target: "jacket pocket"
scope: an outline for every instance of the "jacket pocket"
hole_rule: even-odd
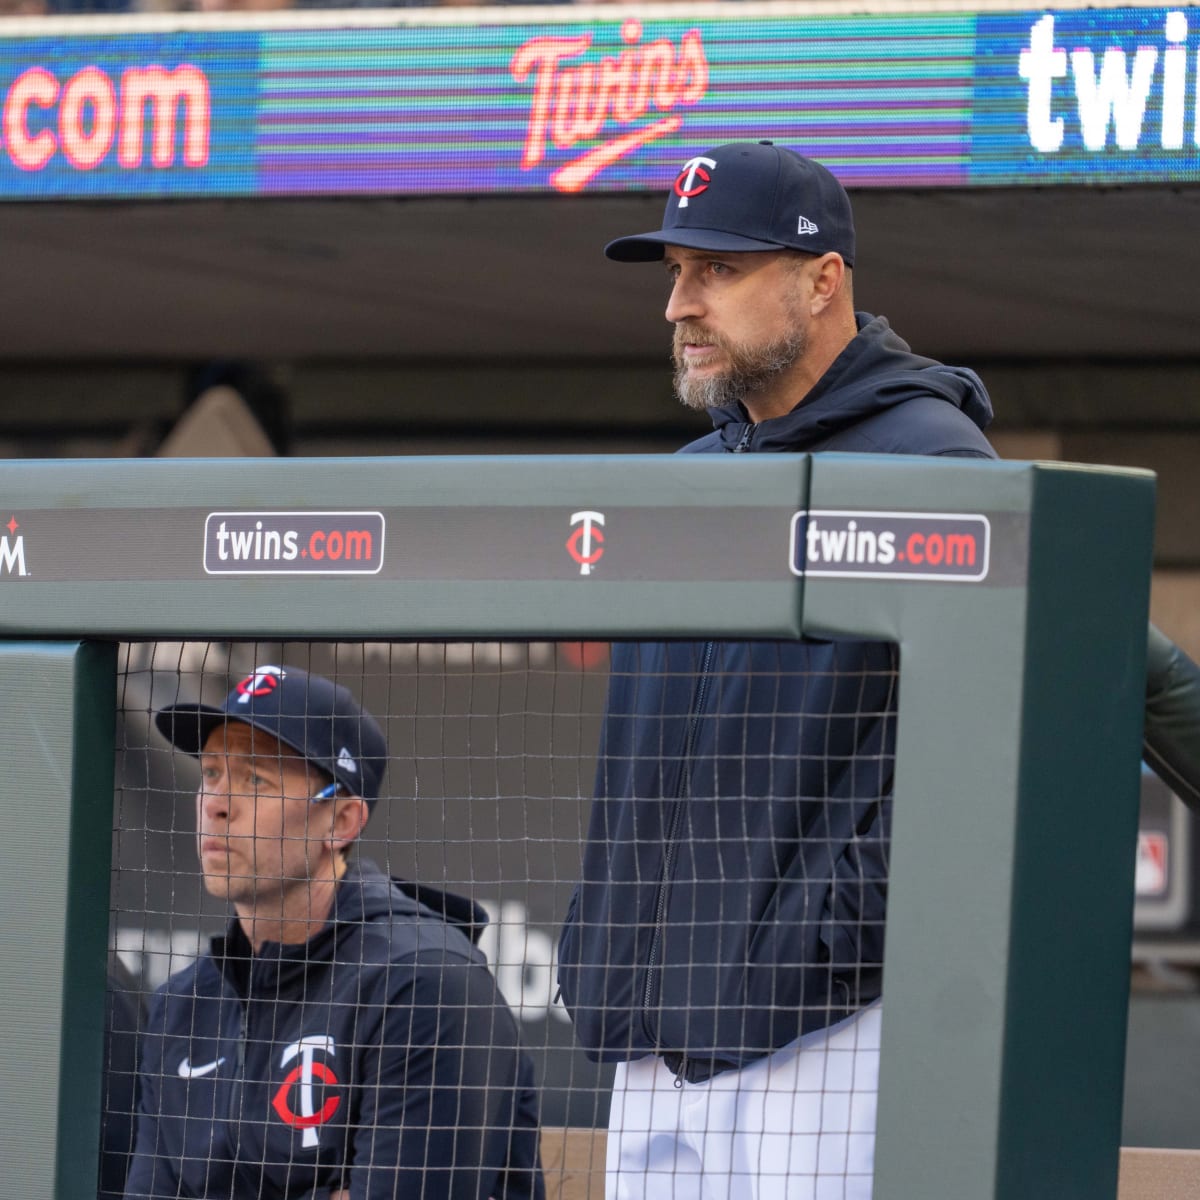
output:
[[[863,973],[879,972],[883,962],[887,895],[891,802],[889,798],[873,806],[834,864],[832,880],[824,900],[821,939],[834,974],[858,977]]]
[[[828,867],[819,879],[808,874],[801,854],[790,870],[780,881],[755,927],[746,951],[741,996],[736,999],[744,1008],[744,1041],[755,1046],[759,1053],[768,1053],[787,1044],[804,1032],[830,1024],[832,1008],[840,1006],[845,993],[833,991],[828,952],[822,940],[822,906],[828,886]],[[731,1008],[735,1001],[732,996],[727,998]]]

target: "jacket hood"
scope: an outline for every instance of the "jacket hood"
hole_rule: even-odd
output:
[[[916,354],[891,328],[886,318],[856,312],[858,332],[802,402],[787,414],[758,423],[753,446],[757,451],[817,449],[840,431],[920,396],[940,398],[964,413],[982,431],[992,421],[992,406],[982,380],[968,368],[949,366]],[[709,410],[722,445],[730,450],[738,443],[750,422],[744,407],[739,404]]]
[[[360,860],[350,866],[338,887],[333,916],[336,922],[353,923],[390,913],[411,913],[434,917],[459,930],[476,944],[489,919],[483,907],[470,899],[423,884],[388,876],[369,860]]]
[[[237,917],[232,918],[224,935],[211,940],[211,952],[218,969],[244,994],[247,984],[250,959],[273,966],[285,980],[297,971],[302,973],[311,962],[319,961],[344,932],[389,914],[436,920],[456,930],[472,944],[476,944],[489,919],[482,906],[466,898],[427,885],[389,877],[371,861],[364,859],[351,863],[337,887],[330,919],[308,942],[297,945],[267,944],[255,955]]]

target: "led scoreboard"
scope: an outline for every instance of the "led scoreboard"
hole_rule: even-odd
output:
[[[750,136],[770,138],[823,159],[851,187],[909,187],[1191,181],[1200,178],[1200,93],[1197,89],[1200,9],[1185,7],[867,15],[761,15],[731,4],[699,19],[652,19],[649,15],[583,20],[569,7],[539,9],[540,23],[521,21],[531,10],[491,10],[482,22],[437,11],[307,14],[304,29],[273,22],[234,30],[193,17],[115,18],[94,33],[66,20],[18,23],[0,39],[0,198],[345,194],[447,194],[658,190],[677,167],[682,149]]]

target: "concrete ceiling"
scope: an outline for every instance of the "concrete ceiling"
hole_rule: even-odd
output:
[[[664,361],[663,278],[658,268],[611,264],[599,252],[609,237],[658,227],[660,197],[333,199],[127,203],[13,204],[0,207],[0,360],[191,360],[225,356],[299,361],[359,359],[481,361]],[[1147,187],[1118,190],[1071,188],[856,193],[860,257],[855,290],[860,307],[889,315],[907,339],[925,352],[961,359],[1197,358],[1200,305],[1196,230],[1200,227],[1200,190]]]

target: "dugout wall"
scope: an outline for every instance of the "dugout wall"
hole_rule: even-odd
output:
[[[0,892],[6,909],[0,1035],[16,1060],[23,1100],[0,1131],[4,1159],[18,1191],[69,1200],[94,1194],[106,934],[101,898],[107,895],[118,642],[160,639],[430,641],[685,638],[871,638],[900,644],[901,686],[876,1177],[879,1200],[1115,1196],[1116,1189],[1154,487],[1146,473],[1040,465],[822,455],[740,460],[644,457],[581,459],[22,463],[3,468],[12,510],[0,560],[4,743],[9,749],[1,790],[8,834],[0,851]],[[285,560],[253,535],[294,532],[297,557]]]

